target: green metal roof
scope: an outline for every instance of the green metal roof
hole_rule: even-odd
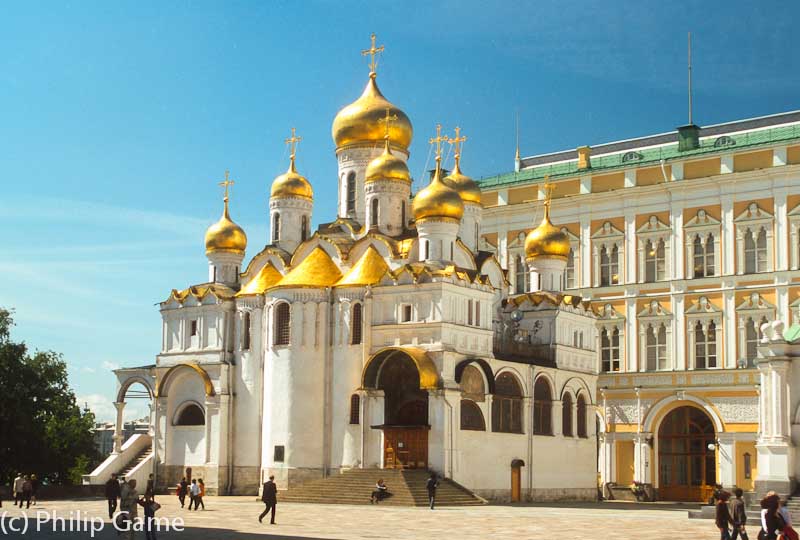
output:
[[[480,179],[478,183],[482,190],[517,185],[541,183],[546,175],[552,180],[585,175],[594,175],[628,168],[658,165],[663,160],[667,163],[672,160],[708,157],[742,149],[751,149],[800,140],[800,124],[734,134],[729,136],[709,137],[700,141],[700,145],[697,149],[679,152],[677,142],[653,148],[641,149],[634,149],[613,154],[591,158],[591,168],[578,171],[577,164],[577,153],[574,161],[540,165],[517,172],[506,173]],[[717,144],[722,137],[733,139],[733,144]],[[635,158],[622,162],[625,155],[630,158],[632,154],[636,154]]]
[[[800,340],[800,324],[795,323],[788,329],[784,333],[784,337],[785,341],[789,343],[793,343]]]

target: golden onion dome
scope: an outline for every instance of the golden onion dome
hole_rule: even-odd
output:
[[[414,196],[412,204],[414,218],[418,221],[430,218],[449,219],[460,221],[464,212],[464,205],[460,196],[455,190],[445,184],[440,178],[439,158],[437,158],[436,170],[433,178],[428,186],[421,190]]]
[[[568,236],[557,227],[551,223],[549,213],[549,200],[545,206],[545,215],[540,225],[527,234],[524,244],[526,259],[543,258],[551,258],[567,260],[570,249],[570,242]]]
[[[476,182],[471,178],[463,174],[460,169],[459,160],[456,159],[453,171],[448,176],[443,179],[444,183],[456,191],[460,196],[464,203],[468,203],[481,204],[481,192]]]
[[[313,200],[313,190],[308,180],[297,172],[295,166],[295,157],[293,153],[290,157],[290,163],[289,168],[286,173],[281,174],[274,179],[271,189],[271,198],[300,198],[309,200]]]
[[[366,177],[365,182],[372,182],[382,180],[386,180],[403,182],[409,184],[412,182],[409,170],[407,164],[400,158],[392,154],[388,139],[386,139],[384,151],[381,155],[371,161],[366,168]]]
[[[411,122],[405,113],[386,99],[379,90],[375,80],[375,73],[371,73],[369,80],[363,93],[357,100],[341,109],[335,118],[332,127],[332,137],[338,149],[351,146],[366,145],[370,146],[383,139],[385,128],[379,120],[385,117],[388,109],[388,115],[397,117],[391,124],[389,131],[390,144],[406,151],[410,145],[413,135],[413,128]]]
[[[228,208],[228,199],[225,197],[223,215],[218,221],[207,229],[205,236],[205,245],[207,254],[217,252],[230,252],[240,254],[244,254],[247,244],[247,238],[244,230],[230,219]]]

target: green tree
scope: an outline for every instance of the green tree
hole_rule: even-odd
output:
[[[80,475],[88,472],[87,467],[98,458],[93,439],[94,415],[90,412],[81,410],[68,383],[67,366],[61,355],[52,351],[29,353],[25,344],[11,341],[11,329],[14,324],[12,313],[8,310],[0,308],[0,478],[7,479],[17,472],[32,473],[53,483],[74,483],[80,481]]]

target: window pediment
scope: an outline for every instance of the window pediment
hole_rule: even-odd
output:
[[[649,217],[648,221],[637,230],[637,234],[642,235],[649,235],[666,234],[671,231],[670,227],[658,219],[657,216],[653,215]]]
[[[637,319],[671,319],[673,314],[661,305],[659,301],[653,300],[638,314]]]
[[[737,312],[750,312],[771,311],[775,309],[775,306],[763,299],[763,297],[758,293],[754,292],[748,297],[736,308]]]
[[[579,237],[571,232],[565,227],[563,227],[559,230],[567,236],[571,244],[572,243],[579,243]]]
[[[720,221],[707,213],[705,210],[702,209],[698,211],[697,215],[687,222],[684,226],[684,228],[692,228],[719,227]]]
[[[624,237],[624,233],[608,221],[606,221],[601,226],[592,236],[593,240],[594,239],[617,238]]]
[[[603,321],[624,321],[625,317],[619,314],[614,307],[610,304],[605,304],[602,308],[597,315],[598,320]]]
[[[796,205],[791,211],[788,212],[788,215],[791,216],[800,217],[800,204]]]
[[[735,218],[735,222],[755,222],[769,220],[773,219],[773,215],[760,208],[757,203],[753,202],[748,205],[747,209]]]
[[[686,309],[686,314],[690,316],[700,317],[707,316],[718,316],[722,311],[705,296],[701,296],[693,305]]]

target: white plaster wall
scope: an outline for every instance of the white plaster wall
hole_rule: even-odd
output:
[[[241,350],[243,312],[236,312],[237,324],[236,341],[237,345],[236,364],[234,368],[234,381],[235,401],[233,433],[233,456],[235,466],[259,466],[261,457],[259,452],[261,440],[260,436],[261,425],[259,416],[261,404],[263,327],[262,322],[263,309],[255,309],[250,312],[251,329],[250,350]]]
[[[204,383],[200,375],[187,367],[174,373],[167,387],[166,430],[166,455],[165,464],[170,465],[203,465],[206,461],[206,451],[205,426],[174,426],[176,413],[186,402],[193,402],[199,404],[204,410],[205,396],[205,390]],[[218,436],[218,432],[212,432],[212,437]]]
[[[306,216],[308,221],[307,238],[311,238],[312,232],[311,223],[313,203],[304,199],[296,198],[271,198],[269,205],[269,221],[268,226],[269,236],[266,244],[275,244],[291,253],[295,250],[302,241],[302,217]],[[280,238],[277,242],[273,241],[274,235],[273,226],[275,213],[280,213]]]

